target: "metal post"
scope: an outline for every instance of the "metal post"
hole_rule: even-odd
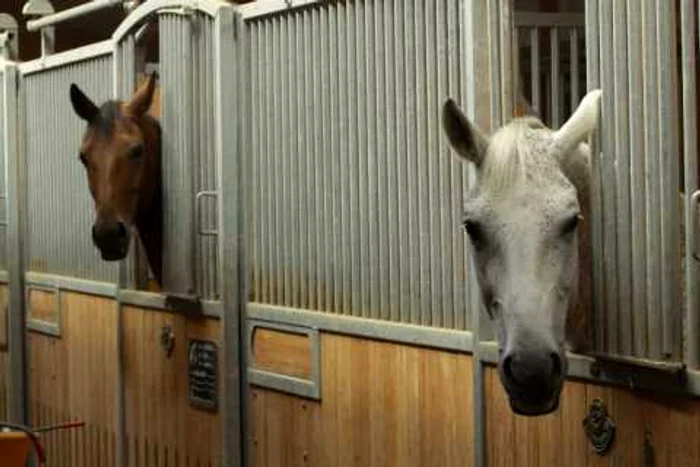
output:
[[[214,89],[216,150],[219,176],[218,185],[222,191],[219,204],[220,232],[219,241],[220,277],[224,312],[222,318],[222,352],[224,356],[222,403],[222,465],[226,467],[238,467],[244,465],[241,454],[246,452],[246,442],[242,428],[246,422],[245,401],[240,400],[245,391],[247,383],[241,365],[241,322],[244,318],[245,302],[247,298],[246,287],[246,265],[243,236],[245,205],[245,195],[244,156],[246,152],[242,150],[241,126],[247,123],[238,112],[244,107],[239,101],[238,88],[227,81],[227,77],[242,76],[238,72],[244,59],[238,55],[245,49],[245,40],[235,34],[236,25],[233,8],[222,8],[216,18],[214,42],[215,89]],[[238,79],[240,87],[245,85]]]
[[[700,364],[700,343],[699,339],[700,323],[697,285],[698,277],[698,262],[694,257],[694,250],[696,246],[694,241],[697,212],[697,207],[692,201],[692,197],[698,188],[697,170],[698,166],[697,156],[696,81],[696,44],[694,40],[696,28],[696,0],[683,0],[681,7],[681,22],[683,106],[684,165],[685,173],[684,185],[685,199],[685,223],[686,231],[685,260],[686,272],[685,276],[686,298],[686,336],[685,361],[689,368],[694,369]]]
[[[4,95],[3,122],[5,139],[3,143],[7,181],[9,238],[7,243],[8,255],[9,285],[8,342],[10,372],[9,417],[13,423],[27,424],[27,378],[26,374],[27,364],[26,329],[24,317],[24,290],[23,239],[24,197],[24,166],[22,154],[18,146],[19,135],[18,130],[18,74],[15,67],[7,62],[4,67],[4,77],[2,91]]]

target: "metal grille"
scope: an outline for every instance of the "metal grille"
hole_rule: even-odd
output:
[[[639,1],[633,0],[614,2],[591,0],[586,3],[589,70],[589,87],[603,88],[603,98],[599,153],[594,162],[594,189],[596,193],[594,210],[594,277],[597,300],[595,337],[598,348],[611,353],[661,359],[680,359],[682,339],[680,216],[679,143],[678,74],[676,44],[676,21],[673,2]]]
[[[112,56],[104,56],[26,75],[22,78],[25,98],[24,131],[27,176],[26,195],[27,218],[25,251],[27,270],[102,281],[114,282],[117,278],[117,265],[103,262],[92,243],[90,231],[94,215],[85,172],[78,160],[78,151],[84,123],[73,111],[69,98],[69,85],[75,81],[96,103],[112,98]]]
[[[464,103],[463,67],[463,34],[459,1],[393,1],[339,2],[249,21],[252,147],[249,152],[253,188],[248,209],[250,222],[249,247],[252,301],[426,325],[465,329],[469,327],[468,292],[476,283],[467,276],[466,237],[461,229],[462,197],[467,185],[467,164],[461,164],[450,151],[439,125],[441,106],[448,95]]]
[[[217,160],[214,145],[215,137],[213,83],[214,70],[213,63],[213,19],[200,14],[189,15],[166,13],[159,18],[160,41],[161,119],[163,133],[164,217],[165,227],[164,266],[166,291],[188,293],[195,292],[208,299],[217,299],[219,295],[218,256],[218,233]]]
[[[584,32],[585,16],[581,14],[516,13],[514,22],[516,29],[513,35],[514,44],[513,48],[517,53],[514,69],[519,81],[520,90],[527,101],[547,125],[554,129],[558,128],[575,109],[585,93],[585,37]]]

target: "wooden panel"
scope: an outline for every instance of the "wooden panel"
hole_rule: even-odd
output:
[[[202,411],[190,407],[187,398],[187,338],[211,339],[219,343],[219,320],[187,321],[184,316],[128,307],[123,310],[124,338],[124,348],[127,446],[127,458],[130,466],[148,466],[175,465],[179,466],[220,465],[221,441],[221,420],[219,414]],[[175,336],[175,346],[169,359],[160,344],[161,327],[169,324]]]
[[[321,340],[322,370],[322,398],[320,403],[259,388],[251,388],[252,421],[251,442],[255,467],[307,466],[314,467],[406,467],[419,466],[462,467],[472,465],[472,415],[471,360],[469,356],[414,347],[339,336],[324,333]]]
[[[261,369],[286,375],[309,379],[311,375],[312,360],[311,351],[311,341],[307,335],[257,327],[253,335],[253,354],[255,367]]]
[[[7,338],[8,310],[8,288],[6,284],[1,284],[0,287],[0,351],[6,350],[8,342]]]
[[[28,294],[28,307],[27,311],[28,319],[59,325],[59,314],[57,296],[57,292],[41,289],[30,288]]]
[[[8,353],[5,351],[0,351],[0,420],[8,420],[9,375],[9,366]]]
[[[568,380],[565,384],[559,411],[544,417],[532,418],[513,415],[495,369],[490,368],[486,370],[485,387],[488,402],[486,408],[487,466],[513,466],[517,465],[540,466],[562,465],[576,467],[644,465],[645,437],[647,433],[654,452],[654,465],[659,467],[700,465],[700,447],[695,439],[700,427],[700,400],[686,401],[671,401],[655,400],[622,388],[605,387]],[[587,413],[588,403],[596,397],[602,397],[616,426],[616,440],[609,453],[603,457],[595,454],[587,442],[582,423]]]
[[[72,420],[82,420],[86,422],[86,427],[71,430],[46,433],[42,438],[45,443],[49,466],[60,465],[81,466],[86,465],[115,466],[116,433],[117,345],[116,336],[117,314],[116,302],[109,299],[71,293],[62,293],[63,323],[63,333],[60,339],[30,332],[28,339],[30,364],[29,373],[31,421],[32,426],[42,426]]]

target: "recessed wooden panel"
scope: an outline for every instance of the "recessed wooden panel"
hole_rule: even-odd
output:
[[[8,323],[8,289],[7,285],[3,284],[0,287],[0,351],[7,349],[8,341],[7,327]]]
[[[48,331],[56,334],[60,333],[61,326],[60,305],[59,299],[60,292],[56,289],[54,290],[32,287],[27,288],[27,321],[30,329]]]
[[[683,466],[700,465],[700,446],[695,439],[700,429],[700,400],[684,401],[678,400],[654,400],[623,388],[607,387],[572,381],[565,382],[559,411],[547,416],[534,418],[513,415],[495,369],[490,368],[485,372],[487,466],[543,466],[558,465],[574,467],[645,465],[645,436],[652,447],[655,466]],[[582,422],[588,411],[588,404],[596,397],[602,398],[616,427],[616,439],[610,451],[604,456],[595,454],[589,444],[585,435]]]
[[[253,363],[256,368],[285,375],[309,379],[312,373],[312,342],[308,335],[289,332],[261,327],[257,327],[252,334]]]
[[[250,401],[252,422],[251,439],[253,465],[257,467],[305,466],[312,467],[420,467],[424,466],[463,467],[472,465],[472,360],[466,355],[328,334],[321,335],[322,383],[321,401],[312,401],[266,389],[252,388]]]
[[[0,350],[0,420],[7,420],[9,415],[8,411],[9,383],[9,367],[8,352]]]

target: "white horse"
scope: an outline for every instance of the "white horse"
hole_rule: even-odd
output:
[[[571,311],[577,301],[580,268],[587,268],[587,261],[580,262],[579,243],[586,238],[578,222],[588,207],[590,179],[590,149],[586,141],[596,126],[601,90],[588,92],[568,121],[557,132],[547,128],[539,119],[532,117],[516,118],[490,136],[483,135],[462,113],[451,98],[443,106],[443,126],[452,146],[458,154],[476,167],[477,183],[466,201],[464,226],[469,236],[483,302],[497,330],[499,354],[499,373],[514,412],[525,415],[541,415],[557,410],[562,385],[567,371],[565,348],[582,347],[573,332],[577,328],[576,317]]]

